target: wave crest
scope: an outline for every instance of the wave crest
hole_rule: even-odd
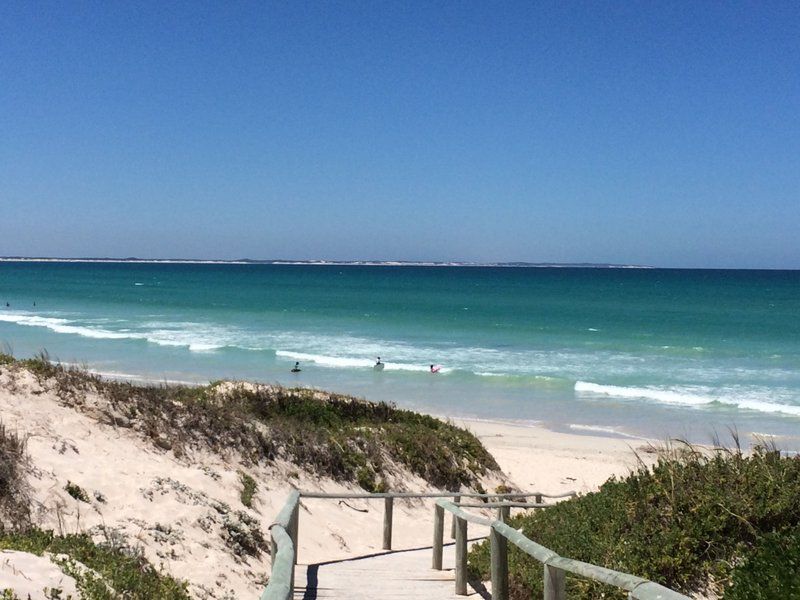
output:
[[[699,407],[708,406],[716,404],[730,406],[745,410],[764,413],[778,413],[800,417],[800,406],[778,403],[756,398],[749,398],[742,395],[703,395],[684,390],[673,390],[644,387],[630,387],[610,385],[604,385],[581,381],[576,381],[574,389],[577,394],[597,395],[610,397],[632,399],[653,400],[666,404]]]

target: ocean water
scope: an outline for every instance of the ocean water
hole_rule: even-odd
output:
[[[52,357],[116,377],[194,383],[230,377],[330,389],[443,415],[539,422],[554,429],[628,436],[680,437],[703,443],[736,429],[744,438],[755,432],[790,450],[800,448],[800,271],[722,271],[704,270],[284,265],[1,262],[0,267],[0,342],[20,358],[46,349]],[[378,355],[387,366],[379,373],[372,368]],[[301,362],[302,373],[289,373],[295,361]],[[440,373],[430,374],[430,364],[442,365]]]

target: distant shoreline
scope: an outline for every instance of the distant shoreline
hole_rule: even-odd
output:
[[[280,259],[274,260],[243,259],[229,260],[207,259],[171,259],[115,258],[100,258],[20,257],[0,257],[0,262],[72,263],[96,263],[171,264],[218,264],[241,265],[299,265],[322,266],[379,266],[440,267],[494,267],[517,268],[587,268],[610,269],[654,269],[655,267],[643,265],[609,264],[601,263],[541,263],[519,262],[455,262],[433,261],[377,261],[289,260]]]

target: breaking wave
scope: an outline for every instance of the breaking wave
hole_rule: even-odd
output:
[[[759,398],[748,397],[744,394],[716,394],[710,391],[702,394],[687,390],[662,389],[649,387],[632,387],[609,385],[602,385],[578,380],[575,384],[575,391],[577,395],[600,396],[629,399],[652,400],[665,404],[698,407],[717,405],[733,406],[741,409],[765,413],[778,413],[796,416],[800,417],[800,406],[773,402]]]

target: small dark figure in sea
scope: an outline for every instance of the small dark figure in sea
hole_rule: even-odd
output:
[[[374,370],[378,371],[382,371],[384,368],[384,363],[381,362],[381,358],[377,356],[377,361],[373,368]]]
[[[291,370],[291,372],[296,373],[301,372],[301,370],[299,366],[299,362],[296,362],[294,367]]]

